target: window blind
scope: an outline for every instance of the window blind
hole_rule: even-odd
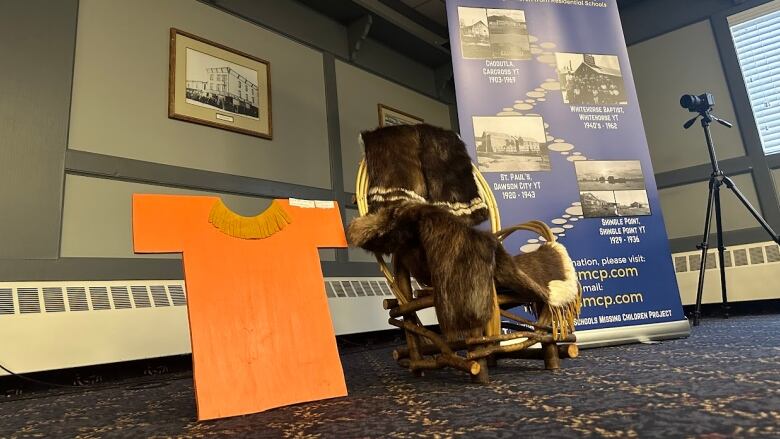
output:
[[[780,153],[780,1],[776,0],[728,17],[728,21],[748,95],[765,154]]]

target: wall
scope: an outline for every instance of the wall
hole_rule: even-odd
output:
[[[54,258],[58,257],[65,143],[67,138],[71,78],[77,4],[76,0],[53,2],[42,0],[32,0],[24,2],[4,2],[0,19],[0,52],[3,56],[0,78],[4,90],[0,99],[0,198],[4,207],[0,219],[0,258]]]
[[[700,240],[703,232],[708,192],[708,181],[700,182],[661,189],[659,193],[667,232],[670,239],[682,238],[694,236]],[[732,193],[724,190],[721,195],[723,218],[723,231],[732,231],[750,228],[756,225],[755,220]],[[758,206],[756,190],[752,180],[750,174],[740,174],[732,176],[733,180],[752,204]],[[714,229],[714,215],[713,217],[713,231]]]
[[[51,3],[38,1],[12,3],[0,18],[0,45],[19,69],[2,69],[5,84],[14,84],[0,101],[0,129],[4,143],[0,153],[0,197],[10,209],[0,219],[4,232],[0,240],[0,276],[5,280],[111,280],[182,278],[179,255],[137,255],[132,252],[130,203],[133,192],[216,195],[238,213],[251,216],[263,210],[271,198],[297,197],[338,200],[349,216],[354,173],[359,159],[356,142],[357,130],[377,126],[376,103],[381,102],[408,110],[438,125],[449,126],[449,103],[434,97],[434,71],[373,41],[365,41],[360,64],[335,60],[348,58],[345,27],[290,0],[282,2],[167,0],[76,0]],[[272,84],[273,141],[167,118],[169,30],[172,26],[270,61]],[[322,250],[323,270],[329,276],[377,275],[377,267],[362,254],[351,261],[346,250]]]
[[[343,62],[336,61],[336,74],[338,93],[338,110],[340,117],[340,130],[344,185],[347,191],[354,192],[357,169],[363,153],[358,144],[359,132],[378,126],[378,102],[388,106],[423,119],[427,123],[447,128],[451,128],[449,110],[447,105],[417,93]]]
[[[702,21],[629,47],[629,55],[633,72],[654,168],[656,173],[685,168],[709,162],[709,157],[701,128],[699,123],[686,130],[681,127],[693,114],[680,107],[679,100],[683,94],[700,94],[705,91],[713,93],[716,98],[716,113],[725,120],[735,120],[735,113],[709,21]],[[745,152],[739,130],[725,128],[715,124],[712,129],[718,157],[724,159],[743,156]]]
[[[780,168],[772,170],[774,182],[777,193],[780,194]]]
[[[187,0],[152,1],[82,0],[80,5],[69,144],[71,149],[173,165],[330,189],[330,182],[322,57],[320,53],[240,19],[218,11],[204,4]],[[273,141],[167,118],[169,34],[171,26],[271,61]]]
[[[747,0],[736,6],[729,0],[702,1],[645,0],[623,9],[621,15],[644,122],[667,227],[673,251],[691,251],[701,240],[708,187],[707,181],[711,172],[704,135],[698,123],[685,131],[681,124],[694,115],[678,106],[681,94],[699,94],[706,91],[715,94],[715,114],[736,124],[731,130],[713,123],[712,133],[718,157],[724,171],[733,178],[738,187],[776,230],[780,230],[780,182],[780,157],[763,154],[726,20],[727,16],[762,3],[767,0]],[[766,241],[770,238],[737,199],[724,187],[722,192],[725,238],[728,244],[736,244]]]
[[[359,153],[356,132],[376,125],[376,104],[380,102],[418,115],[437,125],[450,125],[449,100],[437,97],[434,72],[375,42],[367,40],[354,63],[349,62],[345,27],[292,1],[217,0],[209,4],[192,0],[95,0],[31,1],[9,3],[0,16],[0,45],[10,68],[0,71],[7,88],[0,102],[0,198],[6,207],[0,221],[0,276],[7,280],[160,278],[181,276],[177,262],[130,254],[127,209],[120,206],[133,190],[219,194],[249,213],[261,210],[265,199],[276,197],[333,198],[347,206],[345,217],[356,214],[350,200]],[[700,131],[677,128],[689,115],[675,104],[682,92],[715,91],[718,113],[737,122],[735,129],[713,128],[723,165],[776,229],[780,229],[779,203],[780,157],[763,157],[725,23],[726,15],[763,2],[748,0],[735,8],[730,0],[645,0],[621,11],[672,243],[674,250],[689,250],[699,238],[700,214],[705,198],[703,183],[709,174]],[[166,118],[168,28],[175,26],[272,61],[274,140],[269,141]],[[739,206],[726,200],[727,239],[734,243],[767,239]],[[324,264],[326,273],[348,276],[377,273],[369,258],[358,252],[337,251],[324,256],[334,262]],[[112,238],[102,242],[86,242],[92,229]]]

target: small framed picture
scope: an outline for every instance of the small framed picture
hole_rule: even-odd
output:
[[[382,127],[396,125],[413,125],[423,123],[423,119],[379,103],[378,108],[379,126]]]
[[[270,62],[177,29],[170,28],[169,92],[168,116],[172,118],[210,126],[268,139],[272,139],[272,126],[270,72]]]

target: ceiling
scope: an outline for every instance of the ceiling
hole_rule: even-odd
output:
[[[445,0],[401,0],[404,4],[413,9],[418,13],[445,27],[447,26]]]
[[[373,19],[368,33],[369,37],[408,56],[416,61],[433,68],[447,64],[450,60],[445,0],[295,0],[346,26],[357,22],[369,14]],[[617,0],[618,8],[625,9],[645,0]]]

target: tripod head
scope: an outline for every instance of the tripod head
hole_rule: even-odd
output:
[[[719,118],[712,114],[710,110],[707,111],[699,114],[689,120],[683,125],[684,129],[690,128],[696,121],[700,117],[702,117],[702,123],[708,125],[713,121],[715,121],[728,128],[732,128],[733,124],[725,120]]]
[[[686,122],[683,126],[686,130],[691,127],[699,117],[702,117],[702,126],[708,126],[713,120],[729,128],[733,127],[733,124],[725,120],[719,118],[712,114],[712,109],[715,105],[714,100],[714,96],[710,93],[704,93],[700,95],[683,95],[680,99],[680,106],[689,110],[689,111],[698,113],[696,116]]]

